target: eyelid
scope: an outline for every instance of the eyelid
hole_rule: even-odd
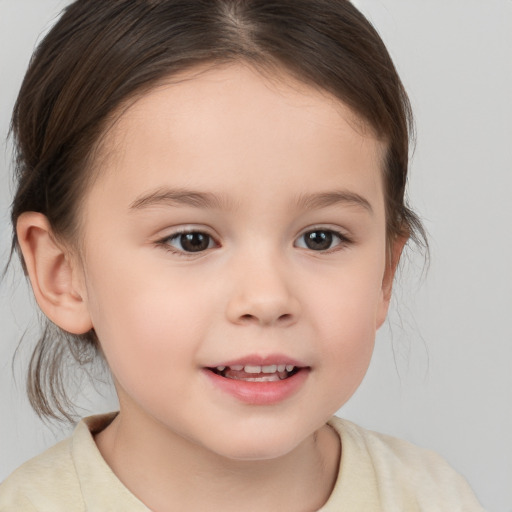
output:
[[[164,236],[159,237],[155,242],[155,245],[159,246],[176,255],[187,257],[197,257],[203,255],[213,248],[221,246],[216,236],[211,233],[211,229],[205,226],[189,225],[185,225],[173,229]],[[170,245],[169,241],[175,239],[182,235],[191,234],[194,233],[200,233],[209,237],[215,245],[215,247],[209,247],[207,249],[200,251],[188,251],[180,250]]]
[[[339,239],[339,243],[333,247],[325,250],[314,250],[306,247],[303,249],[317,253],[323,254],[327,254],[333,252],[354,243],[352,237],[346,233],[341,228],[332,226],[324,225],[314,225],[306,228],[301,231],[295,239],[294,246],[296,246],[297,241],[303,237],[308,233],[319,231],[330,232]],[[304,247],[298,247],[302,249]]]
[[[340,237],[348,240],[352,238],[347,229],[341,227],[337,225],[329,224],[323,224],[314,224],[301,229],[297,234],[296,238],[298,238],[306,233],[314,231],[329,231],[340,236]]]
[[[187,257],[197,257],[204,255],[212,249],[220,247],[221,245],[216,235],[212,234],[212,229],[207,226],[201,225],[194,225],[184,225],[174,228],[156,240],[155,245],[162,247],[175,255]],[[314,225],[303,228],[294,239],[293,245],[296,247],[321,254],[327,254],[334,252],[354,243],[352,236],[346,233],[343,229],[338,226],[327,225]],[[209,247],[200,251],[187,251],[178,249],[170,245],[169,241],[190,233],[200,233],[209,237],[214,244],[214,247]],[[331,232],[339,241],[337,244],[330,248],[323,250],[315,250],[308,247],[303,247],[297,246],[297,241],[307,234],[316,231]]]

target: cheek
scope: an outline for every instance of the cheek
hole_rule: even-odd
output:
[[[322,347],[325,355],[325,360],[334,367],[343,368],[344,377],[356,376],[364,374],[372,354],[376,332],[375,325],[375,297],[370,294],[366,297],[362,296],[357,297],[353,294],[347,298],[341,296],[335,305],[326,304],[319,317],[323,324],[318,327],[324,346]]]
[[[92,269],[88,282],[88,299],[91,318],[107,361],[114,376],[127,391],[142,387],[159,387],[171,393],[176,380],[165,378],[171,373],[176,376],[194,363],[194,354],[204,329],[195,311],[204,309],[197,306],[197,298],[191,291],[193,287],[188,287],[176,280],[166,280],[160,272],[137,271],[139,267],[134,260],[124,268],[122,264],[111,265],[108,260],[102,259],[101,265],[89,265]]]
[[[314,320],[314,328],[318,335],[319,348],[322,352],[322,360],[318,363],[326,370],[325,377],[330,381],[325,385],[334,391],[340,406],[348,399],[359,385],[367,370],[373,351],[376,332],[376,319],[382,303],[381,276],[378,265],[363,265],[359,268],[354,266],[351,272],[333,277],[323,290],[317,288],[315,293],[309,295],[308,306]]]
[[[323,326],[322,357],[318,364],[318,375],[322,380],[321,384],[326,393],[318,405],[333,414],[349,400],[361,383],[369,367],[375,343],[375,331],[372,314],[363,314],[354,302],[330,311],[324,311],[327,317]]]
[[[357,339],[357,333],[361,334],[362,339],[368,338],[362,334],[374,335],[376,330],[376,319],[379,314],[383,301],[382,284],[384,269],[384,258],[378,257],[378,250],[374,254],[356,256],[352,261],[347,261],[345,267],[342,271],[335,269],[330,273],[324,275],[320,282],[317,274],[314,287],[309,285],[308,302],[306,309],[314,311],[313,318],[320,319],[316,328],[341,335],[343,332],[348,339]],[[308,286],[306,282],[303,286]]]

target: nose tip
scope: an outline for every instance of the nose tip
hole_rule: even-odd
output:
[[[262,269],[246,269],[237,276],[226,311],[229,321],[242,325],[253,324],[263,326],[279,326],[283,327],[291,325],[296,322],[300,312],[300,303],[288,285],[290,280],[286,272],[281,272],[274,265],[271,271],[261,272]]]

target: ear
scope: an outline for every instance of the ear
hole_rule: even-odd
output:
[[[385,321],[387,315],[392,294],[392,288],[397,267],[404,247],[409,237],[403,236],[397,236],[393,241],[387,252],[388,252],[385,271],[383,276],[381,294],[382,292],[381,302],[378,309],[376,327],[378,330]]]
[[[77,264],[73,262],[69,253],[57,243],[47,218],[43,214],[35,212],[23,212],[17,220],[17,236],[36,300],[43,313],[54,323],[66,331],[75,334],[83,334],[93,328],[86,303],[83,299],[85,288],[81,283],[81,270]]]

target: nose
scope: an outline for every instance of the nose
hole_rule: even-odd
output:
[[[265,257],[261,256],[257,258],[252,255],[251,259],[247,259],[233,266],[232,284],[232,291],[227,306],[226,314],[230,322],[241,325],[251,324],[263,326],[290,326],[297,322],[300,312],[300,302],[292,291],[293,279],[289,268],[277,258]]]

